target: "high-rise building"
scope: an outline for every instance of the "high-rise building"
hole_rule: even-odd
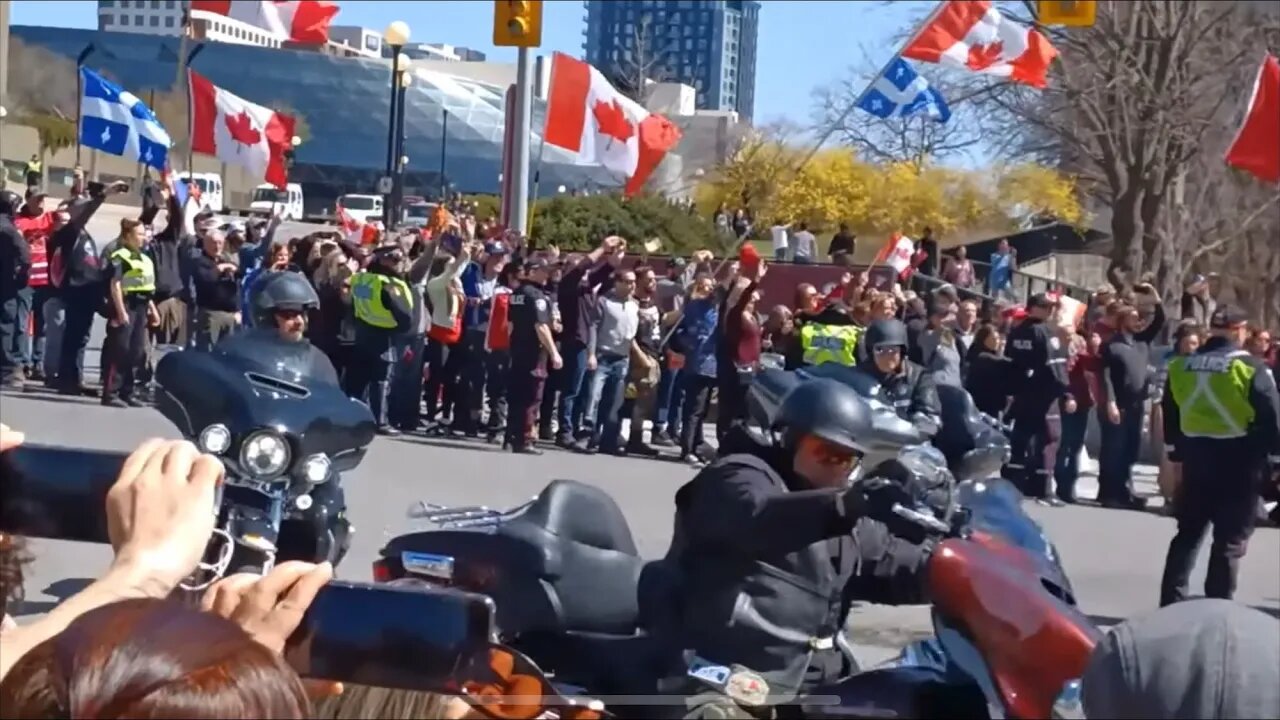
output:
[[[98,26],[99,30],[157,35],[178,35],[181,31],[183,15],[187,4],[186,0],[98,0]]]
[[[753,116],[760,3],[756,0],[583,0],[586,11],[584,54],[587,61],[601,70],[623,91],[643,99],[647,82],[679,82],[695,88],[697,109],[736,111],[746,121]]]

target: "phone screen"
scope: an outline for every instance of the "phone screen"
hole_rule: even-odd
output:
[[[494,602],[487,596],[440,588],[390,586],[334,581],[323,587],[309,607],[301,624],[286,645],[285,659],[303,677],[383,687],[425,691],[439,691],[451,677],[470,649],[488,644],[494,631]]]
[[[125,453],[26,444],[0,454],[0,531],[24,536],[99,543],[109,543],[105,507],[106,495],[118,477],[127,457]]]

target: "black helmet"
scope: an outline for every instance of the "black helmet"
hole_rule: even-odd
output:
[[[772,430],[781,434],[783,447],[794,448],[799,439],[807,435],[813,435],[845,449],[862,452],[864,447],[857,439],[871,434],[873,423],[872,412],[866,400],[848,385],[828,378],[817,378],[803,382],[784,397],[775,416]]]
[[[281,310],[291,310],[304,312],[318,308],[320,300],[310,282],[301,273],[289,271],[274,271],[264,273],[254,283],[250,293],[249,301],[255,324],[266,327],[275,327],[274,313]]]
[[[5,189],[0,191],[0,216],[14,217],[18,211],[24,204],[24,200],[18,193]]]
[[[872,351],[880,347],[899,346],[904,348],[909,345],[907,329],[904,323],[896,319],[880,319],[871,323],[866,332],[863,340]]]

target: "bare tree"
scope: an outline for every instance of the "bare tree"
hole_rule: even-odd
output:
[[[1195,246],[1196,239],[1185,237],[1185,189],[1208,179],[1191,173],[1199,161],[1222,147],[1222,137],[1238,115],[1237,101],[1243,94],[1223,91],[1239,84],[1239,75],[1253,67],[1275,25],[1275,16],[1263,17],[1247,4],[1161,0],[1149,2],[1101,2],[1095,27],[1046,31],[1061,54],[1044,92],[1006,85],[988,96],[993,104],[1005,112],[1012,146],[1031,153],[1037,148],[1057,152],[1065,168],[1082,176],[1082,187],[1109,209],[1113,247],[1108,274],[1117,282],[1151,272],[1160,280],[1167,299],[1172,295],[1184,271],[1179,248]],[[1220,163],[1206,171],[1225,173]]]
[[[631,48],[625,51],[620,59],[612,64],[609,70],[610,79],[620,92],[644,106],[649,96],[651,83],[666,82],[674,78],[675,74],[672,64],[679,51],[679,39],[670,39],[661,35],[650,12],[644,12],[634,26]]]
[[[12,65],[8,87],[11,105],[10,111],[16,110],[19,114],[42,115],[65,118],[74,118],[79,101],[77,71],[74,61],[38,46],[28,44],[15,37],[11,41],[10,49]]]

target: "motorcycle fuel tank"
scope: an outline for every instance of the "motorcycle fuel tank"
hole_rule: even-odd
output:
[[[928,566],[928,583],[937,613],[973,643],[983,658],[1012,718],[1048,718],[1065,684],[1081,676],[1101,633],[1076,607],[1056,595],[1042,582],[1041,563],[1020,547],[988,533],[976,531],[968,536],[944,540],[935,551]]]
[[[299,445],[294,448],[297,458],[322,453],[330,457],[337,471],[353,468],[375,436],[375,421],[366,404],[348,398],[339,385],[337,375],[326,356],[307,342],[286,342],[269,330],[248,330],[221,342],[210,352],[192,351],[169,353],[157,364],[156,379],[161,388],[156,407],[188,437],[198,437],[203,429],[218,422],[226,426],[238,439],[257,429],[270,427],[291,437]]]

